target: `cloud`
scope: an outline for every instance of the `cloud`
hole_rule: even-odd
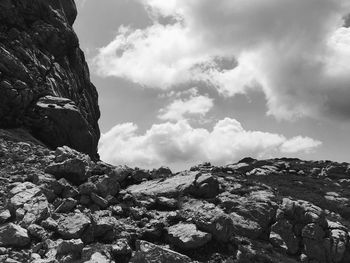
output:
[[[178,121],[186,119],[188,117],[203,117],[211,110],[214,105],[213,100],[207,96],[199,95],[193,95],[187,99],[178,99],[174,100],[171,104],[164,108],[160,110],[158,118],[162,120]]]
[[[193,128],[187,121],[183,120],[173,123],[168,122],[160,124],[154,125],[143,134],[137,134],[138,127],[132,123],[121,124],[117,125],[101,137],[99,148],[99,152],[103,160],[113,164],[126,164],[132,166],[138,166],[148,168],[158,167],[162,165],[166,165],[176,169],[184,169],[190,166],[205,161],[209,161],[221,165],[234,162],[243,157],[248,156],[259,158],[264,158],[278,156],[282,153],[284,154],[293,153],[307,153],[312,151],[321,145],[321,142],[307,137],[298,136],[293,138],[288,139],[282,135],[266,132],[245,130],[239,122],[234,119],[226,118],[217,122],[211,131],[201,128]]]
[[[171,0],[167,1],[157,0],[137,0],[145,6],[154,24],[144,29],[134,29],[121,27],[115,39],[100,50],[94,61],[95,67],[101,75],[123,77],[146,87],[170,89],[178,85],[195,81],[203,81],[215,88],[224,96],[234,96],[239,93],[245,93],[250,88],[262,89],[266,97],[269,114],[279,119],[295,119],[305,116],[317,118],[350,118],[350,104],[343,98],[349,98],[350,74],[348,74],[350,66],[349,46],[350,38],[350,28],[343,27],[344,20],[350,9],[350,2],[346,0],[310,0],[306,1],[292,0],[224,0],[220,1],[204,0]],[[237,63],[232,63],[231,68],[216,62],[221,60],[232,61],[234,57]],[[170,23],[162,23],[163,18],[169,18]]]

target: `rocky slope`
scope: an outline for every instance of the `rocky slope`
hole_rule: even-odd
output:
[[[77,15],[75,4],[73,0],[0,0],[0,128],[27,127],[33,135],[51,147],[68,145],[97,159],[97,145],[100,133],[97,122],[99,118],[99,112],[96,89],[90,81],[88,68],[83,53],[79,48],[79,40],[71,27]]]
[[[326,161],[310,162],[293,159],[258,160],[247,158],[235,164],[219,167],[203,164],[176,174],[165,168],[149,171],[121,166],[112,166],[102,162],[93,162],[90,157],[65,146],[52,151],[21,129],[9,130],[0,130],[0,262],[199,262],[312,262],[343,263],[350,262],[349,225],[350,213],[349,164]]]

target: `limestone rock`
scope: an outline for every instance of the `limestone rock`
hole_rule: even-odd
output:
[[[23,247],[29,245],[30,241],[27,230],[17,225],[12,223],[8,223],[0,227],[0,246],[4,246]]]
[[[146,241],[139,240],[137,241],[136,242],[136,247],[137,251],[133,257],[130,261],[132,263],[148,263],[157,262],[178,263],[190,263],[191,259],[190,258],[186,256],[176,252],[156,245]]]
[[[170,243],[182,249],[194,249],[202,246],[209,242],[211,239],[211,234],[203,232],[197,229],[196,225],[192,224],[188,224],[180,223],[179,224],[172,226],[168,228],[168,236]]]
[[[73,239],[69,240],[60,240],[58,243],[57,250],[57,254],[64,254],[75,253],[80,254],[84,246],[83,241],[82,243],[81,239]]]
[[[91,223],[89,218],[85,215],[81,213],[71,213],[66,215],[62,215],[58,222],[58,227],[57,231],[63,238],[68,239],[74,239],[79,238],[90,223]]]
[[[71,182],[75,184],[80,184],[86,181],[88,178],[87,172],[89,163],[87,159],[78,157],[74,157],[76,158],[70,158],[58,163],[53,163],[46,168],[45,172],[46,172],[55,176],[58,178],[65,178]]]

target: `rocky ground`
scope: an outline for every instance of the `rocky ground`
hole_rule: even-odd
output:
[[[32,137],[24,129],[0,130],[0,262],[102,262],[269,262],[321,262],[350,262],[349,228],[350,166],[346,163],[336,163],[328,161],[310,162],[293,159],[276,159],[260,161],[246,157],[238,163],[220,167],[214,167],[207,163],[176,174],[165,168],[150,171],[122,166],[113,166],[100,162],[94,162],[86,155],[64,146],[52,151]]]

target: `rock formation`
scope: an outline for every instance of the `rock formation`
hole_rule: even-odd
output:
[[[165,167],[150,171],[124,166],[113,166],[98,160],[96,150],[99,134],[97,122],[99,115],[96,90],[90,82],[88,70],[76,36],[71,27],[77,14],[73,0],[0,0],[0,262],[14,263],[19,262],[50,263],[61,262],[114,263],[164,263],[204,262],[217,263],[291,263],[296,262],[319,263],[350,263],[350,164],[327,161],[306,161],[285,158],[266,160],[244,159],[239,162],[220,167],[205,163],[175,174]]]
[[[345,263],[350,262],[349,222],[350,218],[350,165],[346,163],[336,163],[328,161],[304,161],[297,159],[274,159],[260,161],[248,157],[237,163],[217,168],[207,163],[176,174],[164,167],[152,171],[130,168],[126,166],[114,166],[98,161],[92,161],[89,156],[65,146],[52,151],[22,129],[0,130],[0,262],[147,262],[273,262]]]
[[[1,0],[0,5],[0,128],[27,127],[34,136],[52,148],[59,146],[66,145],[97,158],[97,145],[99,137],[99,130],[97,122],[99,118],[99,112],[96,89],[90,81],[88,68],[83,53],[79,48],[79,40],[71,27],[77,15],[74,0]]]

